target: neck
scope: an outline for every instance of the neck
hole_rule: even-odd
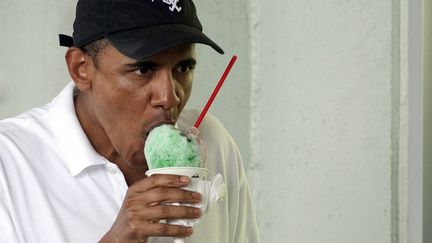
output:
[[[140,180],[146,178],[145,172],[146,173],[148,169],[148,168],[137,167],[133,167],[128,164],[125,160],[119,157],[118,157],[112,161],[119,167],[119,168],[122,172],[125,178],[127,185],[129,186]]]
[[[97,119],[92,109],[90,104],[87,100],[85,94],[79,93],[74,100],[77,117],[85,133],[96,152],[111,162],[116,164],[122,172],[128,185],[131,185],[139,180],[145,178],[145,172],[148,170],[145,168],[138,168],[132,167],[122,158],[119,155],[112,144],[110,139],[101,125]]]
[[[108,136],[105,131],[101,125],[98,121],[89,103],[86,99],[85,94],[79,93],[74,100],[77,117],[85,133],[96,152],[97,152],[104,157],[109,160],[114,159],[116,154],[115,150]]]

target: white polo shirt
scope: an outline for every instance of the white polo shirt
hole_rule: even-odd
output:
[[[128,187],[122,173],[117,166],[100,155],[93,149],[76,116],[73,100],[73,83],[70,83],[52,102],[45,106],[31,110],[17,117],[0,121],[0,242],[59,243],[63,242],[90,243],[96,242],[109,230],[117,215]],[[217,172],[222,174],[228,187],[225,199],[212,208],[194,228],[194,235],[185,241],[191,243],[228,243],[259,242],[254,213],[251,203],[251,197],[239,152],[232,138],[218,121],[212,115],[207,115],[200,127],[201,136],[206,146],[209,175],[211,179]],[[182,128],[192,126],[198,115],[198,111],[183,111],[177,125]],[[151,238],[148,242],[172,242],[172,238]]]

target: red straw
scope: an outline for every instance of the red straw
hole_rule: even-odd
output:
[[[212,103],[219,91],[229,73],[232,67],[237,59],[237,55],[233,55],[227,67],[221,77],[218,83],[210,97],[206,105],[202,111],[195,124],[194,127],[197,128],[199,127],[203,119],[210,107]]]

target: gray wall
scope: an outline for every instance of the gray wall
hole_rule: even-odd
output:
[[[70,32],[73,15],[75,1],[65,0],[40,0],[32,1],[0,0],[0,23],[2,34],[0,42],[0,118],[14,115],[35,106],[39,106],[51,100],[69,80],[64,64],[65,49],[58,46],[57,33]]]
[[[393,90],[399,86],[399,77],[394,77],[393,56],[398,56],[399,52],[392,48],[394,40],[392,36],[399,23],[393,19],[393,1],[366,0],[362,1],[321,1],[299,0],[283,1],[270,0],[256,2],[259,9],[258,17],[257,38],[260,48],[253,51],[259,57],[258,77],[253,85],[258,91],[252,98],[252,102],[260,108],[252,111],[256,128],[252,132],[252,150],[254,154],[254,187],[260,223],[264,242],[329,243],[391,243],[393,231],[398,233],[397,225],[393,225],[392,168],[397,161],[392,157],[393,141],[398,142],[399,136],[397,128],[393,126],[395,109],[399,110],[399,96]]]
[[[424,121],[424,140],[423,144],[424,158],[424,172],[423,176],[424,180],[424,188],[423,193],[424,197],[423,206],[424,211],[423,228],[423,242],[428,243],[432,242],[432,168],[432,151],[431,147],[432,143],[432,67],[432,0],[424,0],[425,7],[424,10],[424,31],[424,68],[424,97],[423,101]]]

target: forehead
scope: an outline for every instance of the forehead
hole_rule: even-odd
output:
[[[162,51],[152,56],[137,60],[126,56],[117,50],[114,46],[110,45],[101,53],[100,60],[101,62],[112,65],[115,64],[125,65],[137,62],[138,61],[150,61],[160,63],[164,63],[168,64],[170,63],[174,64],[185,59],[191,59],[191,58],[195,59],[196,54],[195,53],[195,44],[182,44]]]

